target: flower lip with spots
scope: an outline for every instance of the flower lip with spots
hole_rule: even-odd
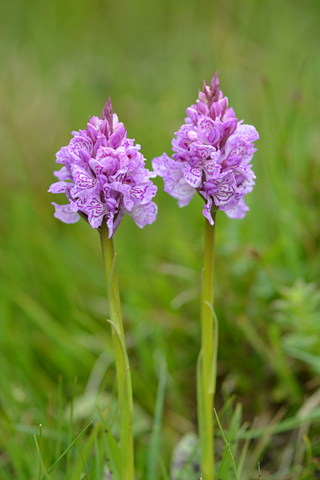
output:
[[[150,179],[157,174],[148,171],[145,167],[145,159],[139,151],[141,146],[134,144],[134,139],[127,139],[127,133],[123,123],[119,122],[117,115],[113,113],[110,97],[104,107],[100,117],[94,116],[90,118],[86,129],[78,132],[72,132],[73,136],[68,146],[62,147],[56,155],[56,162],[63,165],[59,171],[53,172],[58,180],[50,186],[49,193],[64,193],[69,203],[62,205],[52,202],[55,208],[55,217],[66,223],[74,223],[78,221],[80,216],[87,220],[93,228],[100,229],[102,222],[106,222],[109,233],[109,239],[113,235],[124,214],[129,214],[140,228],[155,221],[157,214],[157,206],[152,200],[156,193],[157,188]]]
[[[171,159],[165,152],[162,156],[154,158],[152,162],[154,170],[164,181],[164,191],[177,199],[180,207],[187,205],[196,191],[205,199],[203,214],[213,225],[212,212],[217,209],[224,211],[230,218],[240,218],[244,217],[248,208],[244,200],[245,194],[251,192],[256,178],[250,164],[255,150],[253,142],[259,138],[258,132],[253,126],[244,124],[236,118],[233,108],[228,106],[228,98],[224,97],[219,87],[218,73],[216,73],[208,86],[204,83],[197,102],[186,110],[187,117],[172,142],[174,154]]]

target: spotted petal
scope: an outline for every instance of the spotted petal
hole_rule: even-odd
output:
[[[213,205],[213,202],[212,197],[209,196],[205,194],[206,193],[202,191],[201,194],[207,199],[207,203],[204,206],[204,208],[202,212],[203,214],[207,219],[212,226],[214,223],[212,216],[211,210]]]
[[[72,168],[73,179],[75,184],[70,193],[74,197],[78,197],[87,198],[92,192],[92,191],[96,185],[96,180],[84,169],[76,165],[73,165]]]
[[[235,179],[233,173],[229,173],[216,180],[212,182],[208,182],[205,186],[205,190],[208,195],[212,196],[214,200],[216,205],[222,210],[235,206],[240,201],[241,195],[237,193],[236,188]]]
[[[99,200],[97,198],[93,198],[86,204],[84,212],[88,215],[88,220],[92,228],[99,228],[101,224],[103,219],[107,212],[107,206]]]
[[[190,186],[194,188],[198,188],[200,186],[202,178],[202,168],[197,167],[193,167],[186,163],[183,167],[183,171],[184,177],[186,181]]]
[[[69,152],[74,159],[78,159],[80,150],[84,150],[89,152],[91,154],[93,150],[93,144],[90,138],[77,135],[70,142],[68,148]]]
[[[205,171],[207,180],[212,180],[218,178],[219,175],[221,170],[221,167],[219,163],[217,163],[220,157],[220,152],[215,152],[210,160],[207,160],[203,162],[203,170]]]

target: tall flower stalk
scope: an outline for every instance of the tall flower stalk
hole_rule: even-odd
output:
[[[131,380],[130,369],[125,347],[125,340],[121,309],[116,267],[116,257],[114,252],[113,237],[108,238],[108,229],[105,223],[103,223],[100,232],[100,237],[106,278],[108,302],[109,302],[109,311],[112,329],[112,336],[115,356],[117,384],[120,412],[120,451],[122,463],[121,468],[121,479],[126,480],[134,480],[134,462],[133,441],[132,424],[133,406]]]
[[[59,181],[51,185],[49,193],[65,193],[68,203],[64,205],[54,204],[56,217],[65,223],[74,223],[82,217],[95,229],[99,230],[106,278],[108,300],[116,367],[117,387],[120,412],[120,446],[116,456],[119,460],[116,465],[118,477],[122,480],[134,480],[134,451],[132,425],[133,403],[129,362],[126,350],[116,269],[113,236],[123,216],[128,213],[140,228],[155,221],[157,213],[157,205],[151,201],[158,189],[149,178],[156,176],[145,168],[145,160],[138,145],[134,145],[134,140],[128,138],[124,125],[118,121],[117,115],[113,113],[110,97],[104,107],[100,117],[93,117],[89,120],[86,130],[75,131],[68,146],[64,147],[56,154],[57,162],[63,165],[61,169],[54,173]],[[113,448],[118,449],[117,444],[113,443]]]
[[[197,392],[198,402],[198,411],[201,404],[201,410],[198,414],[199,420],[201,461],[202,475],[203,479],[214,479],[214,443],[213,420],[213,407],[216,382],[216,368],[218,337],[218,333],[217,322],[213,311],[214,289],[214,248],[215,224],[211,225],[207,219],[205,219],[204,254],[204,263],[201,293],[201,342],[200,361],[198,375],[199,376]],[[215,213],[213,213],[213,220],[215,217]]]
[[[153,159],[153,167],[156,173],[163,177],[165,191],[178,200],[178,205],[182,207],[188,204],[197,191],[205,202],[202,212],[205,218],[205,231],[204,264],[201,299],[201,348],[197,371],[197,386],[198,418],[201,453],[201,471],[203,480],[213,480],[215,475],[214,468],[214,448],[213,407],[216,379],[216,369],[218,326],[213,307],[214,249],[214,232],[216,210],[224,211],[230,218],[243,218],[249,209],[243,199],[253,188],[255,176],[251,168],[250,162],[255,151],[253,142],[260,137],[253,126],[244,124],[236,118],[233,108],[228,106],[228,98],[224,97],[219,87],[218,73],[216,73],[208,86],[204,83],[196,103],[187,109],[187,117],[172,142],[174,153],[171,158],[165,153],[161,156]]]

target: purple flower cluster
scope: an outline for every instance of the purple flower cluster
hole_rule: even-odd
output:
[[[244,201],[244,195],[252,190],[254,183],[255,176],[249,164],[256,150],[252,143],[260,137],[253,126],[244,124],[236,118],[232,107],[228,108],[228,98],[224,97],[219,88],[218,72],[216,73],[207,87],[204,81],[203,90],[199,92],[197,103],[186,110],[187,116],[185,123],[175,135],[178,137],[172,140],[174,154],[172,159],[165,153],[161,156],[153,159],[153,167],[156,173],[163,178],[165,186],[164,190],[178,200],[178,205],[182,207],[188,204],[197,190],[205,200],[203,215],[213,224],[212,212],[218,208],[223,211],[231,218],[242,218],[249,209]]]
[[[77,132],[72,132],[73,136],[68,146],[61,148],[56,155],[56,162],[63,165],[59,171],[53,172],[59,181],[51,185],[49,192],[54,193],[65,193],[68,201],[67,205],[60,205],[52,203],[55,207],[55,217],[66,223],[74,223],[80,219],[79,214],[87,220],[92,227],[98,229],[104,220],[107,224],[110,238],[115,231],[123,215],[128,213],[140,228],[155,221],[157,213],[157,205],[150,200],[155,196],[157,188],[149,178],[156,176],[145,168],[145,159],[139,151],[141,146],[134,144],[133,140],[127,138],[127,133],[123,124],[118,121],[117,115],[113,113],[110,97],[102,111],[100,118],[95,116],[90,119],[85,130]]]

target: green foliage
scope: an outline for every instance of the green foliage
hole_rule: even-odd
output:
[[[320,375],[320,360],[319,356],[320,348],[320,291],[316,283],[311,283],[307,284],[303,279],[298,279],[292,286],[288,287],[283,286],[280,290],[281,297],[274,302],[275,318],[282,328],[285,333],[282,340],[284,351],[289,355],[307,364],[315,374]]]
[[[216,407],[241,480],[259,478],[257,462],[261,462],[261,478],[284,480],[312,479],[319,467],[319,342],[320,188],[318,79],[320,75],[318,18],[320,13],[319,1],[210,1],[174,0],[129,2],[56,0],[52,2],[17,0],[1,3],[0,135],[2,172],[0,227],[0,468],[2,480],[38,478],[40,467],[52,480],[92,478],[103,479],[106,458],[119,435],[111,333],[105,321],[108,313],[99,238],[84,222],[69,227],[53,218],[52,195],[46,192],[53,179],[54,153],[69,141],[71,130],[84,127],[89,114],[99,114],[109,94],[118,115],[148,160],[169,150],[172,136],[183,120],[186,107],[196,99],[197,89],[218,70],[222,89],[239,117],[256,126],[261,136],[253,162],[258,184],[248,198],[251,210],[241,222],[229,220],[221,213],[217,217],[215,306],[220,329]],[[141,231],[126,217],[115,237],[119,283],[132,376],[137,477],[155,470],[154,455],[148,468],[150,445],[158,445],[159,437],[150,436],[156,401],[163,404],[161,451],[156,464],[156,478],[166,478],[174,448],[185,434],[196,430],[196,366],[200,343],[199,301],[203,246],[202,200],[196,197],[187,208],[179,210],[174,200],[162,192],[162,181],[157,179],[159,215],[157,222]],[[167,378],[165,401],[158,396],[159,359],[166,358]],[[242,407],[242,421],[237,408],[221,409],[235,394]],[[230,470],[231,456],[227,452],[221,474]],[[223,460],[226,448],[222,437],[217,461]],[[93,424],[70,446],[92,419]],[[104,422],[110,434],[106,439]]]

